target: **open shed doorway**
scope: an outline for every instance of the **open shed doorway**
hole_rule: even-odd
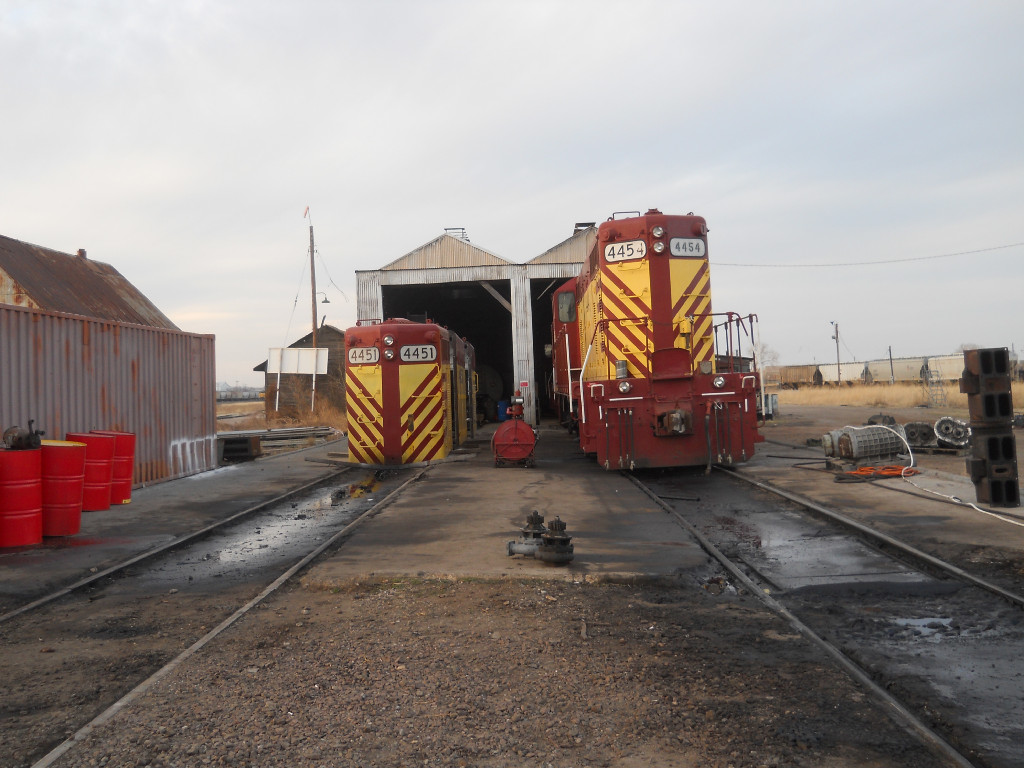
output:
[[[403,318],[423,322],[434,322],[467,339],[475,347],[479,382],[478,409],[489,422],[497,420],[497,402],[509,399],[514,389],[514,372],[512,348],[512,318],[510,313],[480,282],[453,282],[432,284],[381,286],[383,318]],[[491,280],[487,284],[509,303],[511,295],[509,280]]]

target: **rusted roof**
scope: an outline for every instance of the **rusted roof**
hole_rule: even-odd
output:
[[[172,330],[181,330],[112,266],[88,259],[83,251],[72,255],[30,244],[0,235],[0,304],[10,304],[55,312],[68,313],[92,318]]]

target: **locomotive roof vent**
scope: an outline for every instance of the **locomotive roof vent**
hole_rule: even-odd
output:
[[[586,230],[594,227],[597,222],[577,222],[574,226],[574,233]]]

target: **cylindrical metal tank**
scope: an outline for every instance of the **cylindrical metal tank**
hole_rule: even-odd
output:
[[[133,475],[136,438],[134,433],[110,430],[91,430],[91,434],[109,435],[115,439],[114,454],[112,460],[111,505],[130,503]]]
[[[69,433],[65,436],[68,441],[85,443],[87,447],[86,452],[84,493],[83,498],[83,511],[103,511],[110,508],[115,440],[113,436],[90,433]]]
[[[536,441],[536,436],[532,428],[520,419],[514,418],[500,424],[492,437],[492,446],[496,467],[509,463],[525,466],[533,466]]]
[[[42,536],[69,536],[79,534],[80,528],[84,489],[86,452],[87,447],[84,443],[67,441],[42,440]]]
[[[25,450],[0,449],[0,547],[28,546],[42,543],[42,509],[41,448]]]

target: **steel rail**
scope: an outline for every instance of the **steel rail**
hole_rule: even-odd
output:
[[[652,490],[631,474],[626,474],[627,478],[659,506],[674,517],[681,526],[697,539],[701,546],[753,595],[772,611],[787,621],[794,630],[824,652],[852,678],[873,694],[893,720],[916,734],[930,747],[962,768],[979,768],[939,734],[934,731],[880,685],[838,647],[819,635],[782,604],[770,596],[752,580],[709,539],[675,509],[664,501]]]
[[[403,491],[429,471],[431,467],[425,467],[377,503],[286,570],[256,596],[225,619],[217,626],[111,705],[42,758],[33,764],[30,768],[48,768],[75,746],[89,737],[96,728],[104,724],[159,682],[261,603],[332,546],[348,537],[351,532],[385,508]]]
[[[716,467],[724,474],[786,499],[828,519],[852,530],[874,541],[885,545],[958,579],[996,595],[1019,608],[1024,608],[1024,596],[1006,589],[994,583],[972,574],[955,565],[927,553],[913,546],[806,498],[744,475],[741,471]]]
[[[220,529],[318,486],[333,481],[339,476],[351,470],[348,466],[292,489],[275,497],[252,506],[202,528],[179,537],[167,543],[141,553],[52,592],[7,613],[0,615],[0,624],[82,589],[100,580],[118,573],[147,560],[154,558],[203,538]]]

